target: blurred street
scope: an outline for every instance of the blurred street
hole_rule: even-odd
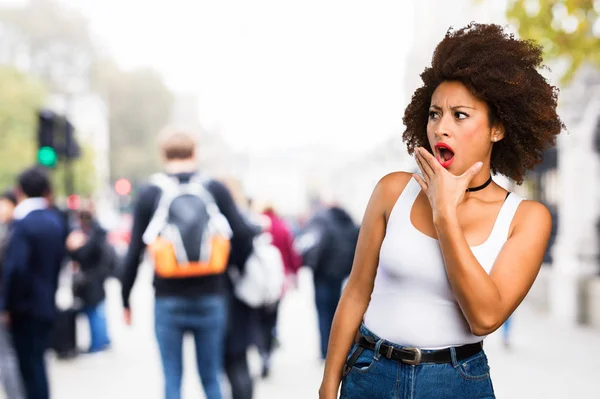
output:
[[[428,348],[473,341],[465,319],[474,331],[514,309],[513,298],[530,295],[503,327],[484,341],[497,398],[600,399],[600,55],[600,0],[390,1],[363,3],[342,1],[184,1],[0,0],[0,265],[0,399],[122,399],[205,398],[197,369],[193,336],[185,337],[181,359],[181,331],[194,332],[209,398],[219,397],[217,379],[222,378],[223,399],[317,398],[327,346],[318,337],[329,336],[341,286],[352,270],[355,253],[360,274],[379,254],[373,299],[373,327],[392,338]],[[446,232],[461,251],[475,256],[447,264]],[[403,178],[397,171],[421,175],[428,185],[423,191],[413,181],[399,198]],[[444,388],[466,398],[466,389],[444,380]],[[535,283],[527,270],[539,265],[544,265]],[[432,222],[446,213],[448,231]],[[452,300],[467,289],[476,295],[459,297],[461,309]],[[369,270],[359,284],[371,284]],[[218,276],[232,271],[226,284]],[[370,379],[365,395],[374,395]]]
[[[592,329],[559,327],[545,317],[538,315],[526,302],[516,313],[513,320],[513,344],[510,350],[505,350],[498,333],[486,340],[486,348],[490,361],[497,398],[537,398],[552,399],[600,397],[600,386],[597,380],[597,373],[600,368],[600,335]],[[111,351],[93,356],[83,355],[72,361],[58,361],[51,357],[50,368],[53,397],[60,399],[80,399],[131,398],[158,399],[162,398],[162,379],[158,354],[156,350],[152,324],[152,294],[149,270],[144,268],[134,292],[132,309],[135,313],[135,325],[129,329],[122,324],[118,283],[108,282],[109,316],[114,347]],[[256,398],[315,398],[322,371],[318,356],[316,314],[312,297],[313,291],[310,274],[304,270],[300,277],[300,290],[290,293],[282,306],[279,332],[282,346],[275,356],[272,374],[266,381],[257,379]],[[201,388],[196,374],[191,341],[187,341],[184,349],[187,367],[184,379],[184,398],[202,398]],[[85,345],[87,338],[87,325],[82,321],[79,326],[79,345]],[[259,374],[258,357],[254,352],[250,358],[254,376]]]

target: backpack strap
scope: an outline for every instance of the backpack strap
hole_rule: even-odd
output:
[[[162,193],[156,210],[143,236],[143,240],[145,244],[149,244],[156,240],[167,223],[170,206],[174,199],[181,195],[186,194],[194,195],[200,198],[206,203],[207,211],[211,220],[211,227],[214,231],[230,239],[233,233],[227,220],[220,211],[213,196],[205,186],[210,180],[198,174],[193,175],[188,183],[180,183],[178,179],[162,173],[151,176],[150,183],[155,185],[161,189]]]
[[[206,208],[210,218],[210,224],[211,232],[216,233],[227,238],[231,238],[233,234],[230,224],[220,210],[212,194],[207,187],[211,179],[199,174],[195,174],[190,180],[186,188],[188,192],[199,197],[204,200],[206,204]]]
[[[197,196],[203,200],[206,204],[208,213],[212,216],[220,212],[213,195],[209,191],[206,187],[210,180],[198,174],[196,174],[191,177],[190,181],[186,184],[182,185],[182,190],[184,193],[191,194]]]
[[[149,180],[151,184],[155,185],[161,190],[160,199],[157,207],[142,237],[144,244],[151,244],[158,236],[165,225],[168,218],[169,208],[174,199],[181,194],[182,189],[178,179],[163,173],[158,173],[151,176]]]

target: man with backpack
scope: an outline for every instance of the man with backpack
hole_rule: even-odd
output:
[[[128,302],[146,246],[154,262],[155,314],[155,330],[163,366],[166,399],[177,399],[181,398],[182,362],[182,340],[185,332],[192,332],[195,340],[197,366],[207,399],[222,399],[219,376],[223,368],[224,341],[226,332],[228,289],[226,272],[229,265],[243,268],[252,250],[252,241],[255,231],[245,222],[225,185],[198,173],[195,140],[189,133],[175,130],[163,133],[161,144],[166,173],[153,176],[149,185],[140,189],[135,206],[131,242],[124,264],[122,283],[125,323],[130,324],[133,316]]]
[[[319,209],[307,224],[303,232],[296,240],[295,245],[301,254],[304,265],[312,268],[315,293],[315,301],[317,310],[320,335],[320,346],[322,359],[326,358],[328,344],[331,327],[336,308],[340,298],[343,283],[350,273],[358,237],[359,228],[346,211],[337,205],[333,205]]]

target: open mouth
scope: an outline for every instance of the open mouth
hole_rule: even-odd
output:
[[[439,143],[435,145],[436,155],[437,159],[444,168],[448,168],[452,163],[454,159],[454,152],[452,148],[448,145],[444,143]]]

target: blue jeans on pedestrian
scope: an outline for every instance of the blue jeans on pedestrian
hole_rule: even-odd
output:
[[[90,328],[90,343],[89,352],[91,353],[100,351],[108,347],[111,343],[108,335],[104,300],[97,305],[90,307],[86,307],[82,310],[86,315],[88,319]]]
[[[25,399],[25,393],[19,368],[16,354],[13,345],[13,340],[7,329],[3,323],[0,323],[0,379],[3,385],[7,397],[11,399]]]
[[[457,362],[455,350],[451,348],[452,362],[439,364],[435,363],[422,363],[418,365],[411,365],[389,359],[382,355],[377,353],[379,348],[382,344],[391,345],[397,348],[403,348],[377,337],[363,325],[359,328],[363,335],[372,337],[377,343],[376,350],[365,349],[342,380],[341,399],[367,398],[412,399],[495,399],[487,358],[483,350],[469,358]],[[358,347],[355,342],[348,355],[347,360]]]
[[[343,280],[331,279],[314,279],[315,300],[317,311],[320,336],[320,346],[322,359],[326,358],[327,351],[331,328],[335,312],[340,299]]]
[[[181,399],[181,384],[183,373],[183,339],[184,333],[189,332],[194,335],[197,367],[204,390],[207,399],[222,399],[219,375],[223,368],[223,355],[227,311],[226,304],[226,297],[221,295],[207,295],[190,297],[157,297],[155,301],[155,330],[161,357],[165,382],[165,399]]]

